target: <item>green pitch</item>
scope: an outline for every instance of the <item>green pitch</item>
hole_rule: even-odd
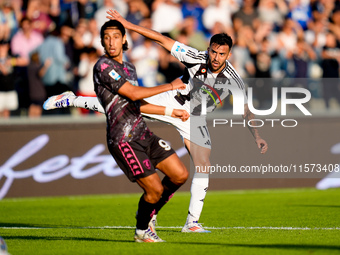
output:
[[[163,209],[158,217],[158,234],[167,243],[146,243],[142,244],[133,242],[135,220],[134,218],[140,194],[43,198],[9,199],[0,200],[0,234],[6,241],[11,255],[68,254],[189,254],[313,254],[340,254],[340,189],[332,189],[324,191],[320,191],[313,189],[281,189],[272,190],[208,192],[201,220],[206,228],[213,232],[206,234],[181,233],[180,230],[185,221],[190,197],[188,193],[178,192]]]

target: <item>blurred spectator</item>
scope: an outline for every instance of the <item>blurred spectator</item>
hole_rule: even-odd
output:
[[[131,31],[127,31],[127,34],[126,32],[129,48],[129,50],[125,52],[127,56],[128,55],[130,54],[133,47],[137,47],[138,45],[142,45],[144,42],[145,37],[140,35],[141,34]],[[142,20],[141,21],[139,25],[151,29],[152,27],[152,22],[151,18],[147,18]]]
[[[328,20],[329,16],[330,17],[335,5],[334,1],[324,0],[311,0],[311,6],[312,16],[314,21],[319,21],[324,20],[322,21]]]
[[[55,25],[49,15],[48,10],[45,5],[42,4],[42,0],[29,0],[26,12],[23,14],[29,19],[30,19],[33,25],[33,30],[38,32],[45,36],[48,32],[52,31],[55,27]]]
[[[235,38],[234,31],[232,27],[229,29],[230,28],[225,28],[225,27],[222,23],[218,22],[215,22],[213,26],[210,30],[211,31],[209,31],[211,35],[222,33],[226,33],[230,35],[233,40],[235,40]]]
[[[121,15],[122,17],[126,17],[128,10],[128,6],[126,2],[127,1],[117,0],[104,0],[103,2],[103,6],[101,7],[95,12],[94,17],[97,23],[97,27],[99,32],[101,27],[106,21],[108,21],[107,17],[106,19],[107,14],[106,12],[110,9],[114,9],[118,11]]]
[[[62,41],[64,45],[65,49],[65,53],[69,60],[69,64],[67,66],[67,74],[66,79],[72,88],[76,88],[77,86],[77,82],[75,79],[75,77],[77,73],[77,67],[79,62],[79,58],[77,54],[75,52],[74,43],[73,39],[74,29],[67,25],[63,25],[60,29],[60,38]],[[73,86],[72,84],[71,86],[72,82],[73,80]]]
[[[287,17],[299,23],[301,27],[303,30],[307,30],[308,26],[308,24],[312,19],[312,12],[311,7],[309,3],[309,1],[298,0],[294,0],[290,1],[289,6],[290,11]]]
[[[291,19],[286,19],[282,29],[278,34],[278,47],[284,50],[287,54],[292,52],[295,49],[297,41],[298,36],[303,36],[303,31],[301,31],[301,27],[295,21]]]
[[[291,56],[287,56],[292,59],[294,64],[294,69],[295,71],[293,77],[294,77],[293,82],[293,86],[296,87],[302,87],[306,89],[308,89],[308,85],[309,71],[310,68],[312,63],[316,60],[316,54],[310,45],[306,42],[304,38],[298,38],[298,39],[295,50],[293,51]]]
[[[78,24],[78,22],[82,19],[89,19],[93,18],[95,13],[97,9],[98,4],[97,1],[91,0],[62,0],[60,5],[61,11],[59,26],[67,24],[69,26],[73,28],[75,28]],[[52,1],[56,1],[58,0],[54,0]]]
[[[257,48],[253,48],[251,52],[251,56],[253,59],[255,67],[255,76],[254,74],[255,79],[249,84],[253,89],[253,95],[257,102],[257,109],[266,109],[270,108],[272,101],[272,90],[273,84],[272,77],[272,60],[277,59],[277,53],[270,46],[269,40],[265,37]]]
[[[40,45],[43,43],[44,37],[39,33],[33,30],[32,24],[31,20],[26,17],[25,17],[21,20],[20,25],[21,29],[14,35],[11,44],[12,53],[28,59],[29,57],[29,53],[35,49]]]
[[[77,11],[78,21],[81,19],[89,19],[93,18],[96,10],[96,6],[95,1],[89,0],[76,0],[78,1],[74,1],[73,6],[74,4],[73,9]]]
[[[63,42],[60,36],[60,31],[56,29],[52,32],[38,48],[37,51],[39,55],[41,63],[45,63],[46,60],[50,60],[51,64],[42,78],[48,97],[54,95],[59,94],[71,89],[67,84],[68,82],[66,78],[67,76],[67,67],[69,64],[69,60],[65,52],[65,47]]]
[[[72,34],[73,46],[73,54],[74,52],[73,58],[74,66],[78,66],[80,60],[80,56],[83,52],[89,42],[85,42],[84,40],[85,38],[85,34],[88,33],[88,21],[84,19],[81,19],[78,23]]]
[[[260,22],[260,24],[256,30],[255,29],[254,38],[255,42],[259,45],[262,44],[263,40],[266,38],[269,42],[269,47],[272,48],[278,48],[277,43],[277,33],[273,31],[274,29],[274,24],[269,22]]]
[[[44,12],[48,13],[49,16],[54,24],[59,27],[62,25],[60,17],[61,15],[60,0],[42,0],[42,4],[46,7],[44,7],[46,11]]]
[[[204,10],[203,17],[203,23],[206,29],[208,29],[212,35],[211,31],[212,31],[215,25],[215,24],[219,22],[223,27],[221,30],[222,30],[228,33],[228,34],[232,34],[232,20],[231,18],[233,13],[237,11],[239,8],[235,0],[216,0],[211,4]]]
[[[51,60],[47,59],[43,65],[40,61],[38,52],[34,52],[31,56],[29,65],[28,66],[28,76],[29,90],[30,104],[28,112],[28,116],[32,118],[36,118],[42,116],[42,106],[47,97],[46,94],[46,90],[44,85],[42,81],[42,78],[45,74],[51,64]]]
[[[81,19],[78,23],[74,31],[73,35],[74,45],[75,49],[82,49],[86,47],[86,43],[84,41],[85,34],[88,32],[88,21],[85,19]]]
[[[209,32],[205,27],[203,23],[203,15],[204,9],[208,7],[210,1],[206,0],[182,0],[182,10],[183,18],[186,18],[190,16],[195,18],[197,22],[197,29],[199,32],[203,32],[206,36],[209,36]]]
[[[86,32],[84,33],[83,37],[83,41],[85,45],[85,47],[93,47],[96,49],[97,49],[98,54],[100,55],[104,54],[104,51],[102,45],[101,46],[100,32],[97,28],[97,22],[95,19],[92,19],[88,20],[88,28]]]
[[[295,50],[291,53],[293,55],[288,56],[288,58],[292,58],[294,63],[295,69],[294,67],[295,71],[294,77],[297,78],[307,78],[309,77],[308,72],[309,65],[312,61],[316,60],[316,55],[314,51],[310,45],[306,42],[304,38],[298,38],[298,39]],[[305,83],[303,87],[307,88],[306,84]],[[303,79],[306,80],[308,79]]]
[[[318,56],[319,56],[320,58],[322,49],[325,44],[326,41],[327,25],[326,21],[322,19],[316,19],[315,21],[311,22],[309,28],[305,33],[306,42],[313,47]]]
[[[93,47],[88,47],[82,55],[80,61],[78,69],[78,74],[80,78],[79,81],[79,85],[77,93],[78,96],[91,96],[95,97],[96,95],[94,91],[93,78],[93,68],[98,59],[97,49]],[[86,114],[90,113],[90,111],[85,109],[80,109],[81,114]]]
[[[193,17],[189,16],[184,19],[184,21],[177,28],[170,32],[170,34],[172,38],[176,38],[181,31],[184,34],[188,37],[188,45],[202,51],[207,49],[208,45],[208,42],[203,32],[198,30],[197,27],[197,20]]]
[[[0,43],[0,118],[2,117],[6,118],[10,117],[12,111],[17,110],[19,106],[18,100],[18,96],[17,92],[15,88],[15,76],[14,67],[19,66],[27,65],[28,63],[27,59],[19,57],[15,57],[10,54],[10,42],[1,40]]]
[[[0,32],[1,37],[0,39],[9,41],[17,31],[19,27],[19,22],[21,18],[21,14],[20,5],[18,5],[18,1],[16,1],[4,0],[0,2],[0,22],[1,34]]]
[[[183,16],[180,7],[181,6],[175,2],[177,1],[171,0],[155,0],[152,6],[153,12],[151,16],[152,22],[152,29],[157,31],[161,33],[169,33],[179,25],[183,20]]]
[[[263,38],[262,42],[260,44],[255,50],[251,51],[251,57],[253,58],[255,67],[255,77],[258,78],[270,78],[272,77],[271,68],[271,64],[272,58],[274,58],[277,54],[276,52],[271,50],[270,45],[270,43],[267,38]]]
[[[249,26],[256,30],[259,24],[259,16],[258,11],[255,7],[255,0],[244,0],[242,4],[242,6],[240,10],[236,12],[233,16],[233,20],[234,28],[235,32],[239,32],[237,31],[243,26]]]
[[[340,78],[339,74],[340,52],[339,43],[336,39],[335,35],[330,32],[326,36],[326,43],[323,48],[322,55],[322,60],[321,65],[323,72],[323,96],[326,108],[330,108],[330,99],[334,97],[340,104],[339,76]]]
[[[259,17],[260,21],[272,24],[276,31],[281,27],[282,27],[284,21],[284,17],[288,14],[289,10],[288,6],[284,0],[260,0],[259,3],[258,9]]]
[[[295,50],[298,38],[303,36],[303,31],[298,23],[291,19],[287,19],[284,24],[282,29],[278,34],[278,45],[279,53],[281,60],[281,65],[283,70],[288,77],[292,77],[294,72],[294,67],[293,63],[288,56],[292,56],[294,50]]]
[[[125,19],[134,24],[138,24],[144,19],[150,16],[150,11],[148,7],[143,1],[144,0],[129,0],[128,3],[128,12]]]
[[[21,28],[13,37],[11,42],[11,46],[12,54],[25,58],[27,60],[27,64],[29,63],[30,53],[43,43],[44,38],[41,34],[33,30],[32,22],[25,16],[20,23]],[[29,91],[29,87],[28,76],[27,65],[25,66],[17,67],[15,68],[16,76],[15,82],[16,84],[16,89],[18,94],[19,100],[19,107],[22,109],[26,109],[30,106]]]
[[[130,55],[131,62],[134,64],[138,73],[138,82],[140,86],[149,87],[153,87],[157,85],[157,78],[158,62],[159,58],[157,45],[150,40],[146,38],[145,39],[143,44],[133,48]]]
[[[255,44],[254,40],[251,38],[254,38],[254,34],[250,26],[244,26],[238,30],[236,42],[232,50],[231,61],[234,67],[242,78],[252,77],[255,73],[255,67],[250,55],[249,47],[257,47],[253,44]]]
[[[277,78],[288,77],[304,79],[308,77],[334,77],[333,82],[326,82],[323,87],[326,107],[332,96],[338,99],[335,79],[339,79],[336,65],[340,65],[336,55],[340,46],[330,43],[326,46],[326,36],[330,42],[329,30],[340,42],[340,1],[318,0],[167,0],[0,0],[0,40],[12,38],[10,54],[26,58],[27,63],[32,56],[30,67],[33,71],[27,72],[27,66],[17,64],[13,70],[15,87],[19,100],[19,109],[29,107],[29,116],[40,116],[43,93],[37,88],[37,95],[31,94],[32,90],[29,83],[28,74],[34,74],[38,84],[38,74],[45,73],[41,78],[48,94],[55,94],[67,90],[82,91],[80,87],[86,77],[83,72],[89,61],[87,48],[97,48],[97,54],[103,54],[99,33],[101,25],[107,20],[106,10],[115,9],[130,22],[154,29],[177,40],[200,50],[206,50],[208,46],[207,40],[212,34],[227,33],[232,37],[235,43],[230,60],[243,77],[255,77],[256,82],[248,85],[254,88],[254,96],[260,103],[254,107],[266,109],[270,103],[268,90],[272,85],[268,77]],[[184,67],[168,53],[152,45],[138,34],[127,31],[127,38],[130,48],[123,56],[134,61],[141,78],[140,84],[147,86],[154,86],[160,83],[172,81]],[[41,43],[45,46],[57,44],[39,55],[29,55]],[[62,33],[52,40],[48,35],[56,26]],[[308,86],[295,81],[294,85]],[[52,56],[60,48],[62,53]]]
[[[337,40],[340,41],[340,9],[336,10],[335,10],[331,17],[331,22],[327,25],[329,26],[329,30],[333,32],[336,36]]]

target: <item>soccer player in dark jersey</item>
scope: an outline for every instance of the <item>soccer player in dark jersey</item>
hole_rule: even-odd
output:
[[[176,93],[180,96],[171,97],[171,91],[159,95],[146,100],[150,103],[159,105],[167,97],[166,104],[171,105],[169,101],[176,103],[189,111],[191,116],[189,132],[189,136],[184,136],[184,142],[193,160],[195,167],[210,167],[210,158],[211,145],[210,136],[206,124],[206,119],[201,110],[203,105],[202,99],[197,97],[202,89],[209,91],[216,91],[219,96],[221,101],[227,97],[232,90],[234,102],[236,102],[236,98],[243,100],[244,104],[241,108],[244,108],[243,117],[247,123],[251,123],[248,127],[255,140],[257,146],[262,154],[266,153],[268,146],[267,142],[261,138],[258,130],[254,121],[254,114],[249,110],[247,102],[247,96],[245,92],[245,87],[242,80],[234,68],[228,60],[230,56],[232,44],[232,40],[229,35],[223,33],[212,36],[208,50],[203,52],[178,42],[153,30],[142,27],[131,23],[126,20],[115,10],[109,10],[107,18],[120,21],[126,28],[154,41],[167,50],[175,57],[185,65],[185,71],[182,81],[188,85],[183,93]],[[208,187],[209,177],[209,173],[196,171],[193,177],[191,188],[191,198],[187,220],[181,232],[201,232],[199,233],[211,232],[204,229],[198,222],[203,207],[203,203]],[[217,107],[212,101],[211,97],[207,97],[206,107],[206,112],[211,112]],[[166,121],[170,123],[175,123],[171,120]],[[183,134],[183,129],[179,131]]]
[[[141,99],[152,96],[169,90],[185,88],[181,82],[175,82],[151,88],[138,87],[136,69],[131,63],[123,61],[123,51],[127,49],[125,29],[119,21],[110,20],[101,27],[101,41],[106,53],[98,61],[94,67],[94,81],[95,91],[99,100],[105,111],[107,122],[107,144],[110,152],[120,167],[132,182],[137,182],[144,192],[139,201],[135,237],[136,242],[163,242],[149,226],[152,216],[158,212],[173,195],[176,190],[188,179],[188,171],[171,147],[163,140],[152,133],[148,128],[141,115],[141,111],[154,114],[166,114],[186,120],[190,116],[185,110],[174,110],[161,106],[151,105]],[[163,172],[165,176],[162,182],[155,170],[156,168]]]
[[[232,40],[229,35],[223,33],[214,35],[210,41],[210,45],[207,51],[201,51],[180,43],[155,31],[150,30],[128,22],[120,16],[118,12],[110,10],[108,18],[119,20],[127,28],[153,40],[171,52],[171,54],[179,60],[186,66],[185,73],[182,79],[187,85],[186,89],[179,91],[168,91],[146,99],[144,100],[152,104],[170,106],[177,109],[184,109],[191,113],[190,121],[183,122],[178,119],[166,116],[143,113],[143,115],[171,124],[176,127],[182,137],[195,165],[207,169],[210,165],[211,142],[205,116],[200,114],[202,104],[199,98],[200,87],[205,90],[214,89],[220,97],[221,101],[229,95],[229,90],[232,90],[234,99],[238,96],[233,92],[239,92],[237,95],[244,99],[244,114],[243,116],[248,124],[250,120],[251,125],[248,126],[261,153],[265,154],[268,148],[266,141],[261,138],[255,124],[253,122],[254,116],[249,110],[247,103],[247,97],[242,79],[228,60],[229,59],[232,45]],[[191,189],[191,196],[187,220],[181,232],[200,233],[205,233],[210,232],[202,227],[198,222],[203,208],[204,201],[209,184],[209,173],[203,172],[195,172],[192,180]],[[104,113],[96,98],[86,97],[75,97],[73,93],[65,93],[63,96],[59,95],[53,97],[48,105],[44,105],[44,109],[50,110],[56,108],[71,106],[95,110]],[[209,96],[207,99],[207,112],[213,111],[217,106]],[[154,215],[153,222],[156,216]]]

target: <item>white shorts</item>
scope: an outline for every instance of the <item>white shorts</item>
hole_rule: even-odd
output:
[[[0,91],[0,111],[8,110],[12,111],[18,109],[18,96],[16,91],[9,91],[3,92],[5,91]]]
[[[211,144],[210,135],[207,127],[206,120],[205,116],[191,116],[187,121],[183,122],[181,119],[168,116],[152,114],[148,114],[142,113],[142,115],[173,125],[178,131],[183,139],[187,139],[192,142],[202,147],[211,149]],[[174,90],[162,93],[149,98],[143,99],[151,104],[170,107],[174,109],[181,109],[185,110],[190,113],[190,105],[188,101],[183,105],[179,104],[179,103],[175,98],[177,91]]]

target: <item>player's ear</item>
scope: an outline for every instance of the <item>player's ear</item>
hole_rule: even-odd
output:
[[[229,51],[227,59],[229,59],[232,55],[231,51]]]
[[[123,46],[125,44],[127,39],[126,38],[126,33],[123,37]]]

